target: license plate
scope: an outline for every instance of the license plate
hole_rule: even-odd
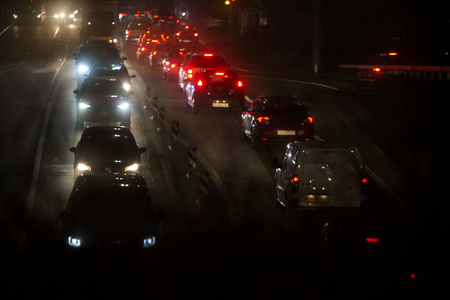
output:
[[[214,107],[218,107],[225,108],[229,107],[229,104],[227,103],[213,103],[212,106]]]
[[[328,203],[330,201],[330,197],[327,195],[308,195],[305,197],[306,202],[313,203]]]
[[[295,135],[295,131],[291,130],[277,130],[277,135]]]

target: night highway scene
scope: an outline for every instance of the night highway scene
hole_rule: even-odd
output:
[[[305,0],[0,0],[0,299],[437,299],[446,294],[448,263],[449,206],[444,191],[446,180],[444,147],[450,85],[450,1],[443,0],[418,1],[396,0],[361,1]]]

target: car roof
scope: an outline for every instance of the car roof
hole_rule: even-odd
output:
[[[290,105],[294,104],[298,105],[302,105],[302,104],[298,98],[294,96],[271,96],[267,97],[263,96],[259,96],[258,99],[262,102],[264,106],[286,105]]]

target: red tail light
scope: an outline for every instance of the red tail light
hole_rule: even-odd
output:
[[[176,68],[176,64],[174,63],[173,62],[170,66],[171,70],[172,69]]]
[[[367,183],[368,181],[368,179],[364,177],[363,179],[362,177],[362,183]]]
[[[237,83],[238,88],[239,87],[243,87],[243,82],[239,80]]]
[[[203,55],[206,57],[211,57],[214,55],[212,54],[208,53]]]
[[[373,237],[367,237],[366,240],[367,243],[377,243],[379,242],[379,238]]]
[[[201,80],[200,79],[197,83],[197,86],[200,86],[198,87],[203,86],[203,84]]]
[[[140,51],[143,52],[147,49],[145,47],[141,47]]]
[[[299,191],[299,182],[300,180],[298,176],[297,175],[293,175],[292,182],[292,192],[295,193]]]
[[[216,72],[215,75],[218,76],[223,76],[226,74],[223,72]]]
[[[259,123],[263,123],[265,121],[269,121],[270,119],[270,117],[261,117],[263,116],[257,118],[257,119]]]
[[[194,37],[198,37],[198,33],[194,33]]]
[[[155,56],[157,53],[157,51],[153,51],[152,55]]]

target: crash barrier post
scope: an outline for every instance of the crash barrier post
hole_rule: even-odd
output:
[[[192,171],[196,170],[197,156],[197,151],[195,146],[194,145],[190,145],[188,149],[188,166],[190,171]]]
[[[177,141],[178,140],[179,128],[179,122],[178,120],[174,120],[172,121],[171,130],[171,142],[173,143]]]
[[[158,133],[163,127],[164,129],[165,115],[165,111],[164,106],[160,106],[159,111],[158,117],[159,123],[159,127],[157,129]]]
[[[153,115],[157,116],[158,112],[158,97],[156,94],[153,98],[152,105],[153,103],[152,107]]]
[[[202,170],[200,176],[200,196],[206,196],[208,192],[209,188],[209,172],[206,170]]]
[[[149,108],[150,107],[151,97],[151,88],[152,87],[148,86],[146,88],[146,108]]]

